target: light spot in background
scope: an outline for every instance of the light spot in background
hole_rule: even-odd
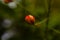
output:
[[[6,19],[5,19],[2,24],[3,27],[7,28],[11,27],[12,23],[12,20]]]
[[[12,37],[13,37],[15,33],[13,32],[15,31],[8,31],[6,32],[2,35],[1,40],[7,40]]]

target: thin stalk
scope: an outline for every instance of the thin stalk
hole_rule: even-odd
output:
[[[46,35],[46,40],[49,40],[48,35],[48,29],[49,31],[48,27],[49,19],[51,11],[51,4],[52,0],[49,0],[48,3],[48,10],[47,17],[46,28],[46,33],[45,37]]]

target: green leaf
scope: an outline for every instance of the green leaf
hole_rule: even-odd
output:
[[[48,26],[49,30],[51,28],[55,28],[53,27],[60,23],[60,14],[59,10],[56,10],[56,9],[52,11],[50,17],[49,18],[49,22]]]

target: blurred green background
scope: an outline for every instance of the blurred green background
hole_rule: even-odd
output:
[[[60,40],[60,0],[51,0],[53,1],[49,0],[22,0],[18,6],[17,4],[18,7],[14,9],[9,8],[7,5],[3,4],[0,2],[0,17],[4,16],[2,17],[12,18],[16,21],[18,22],[16,23],[14,23],[19,25],[13,27],[16,27],[18,31],[17,32],[16,36],[15,36],[9,40]],[[25,16],[28,15],[30,14],[34,16],[35,16],[36,20],[35,24],[38,24],[36,25],[32,25],[25,22]],[[49,12],[48,14],[49,8],[48,10],[49,4],[50,2],[50,14]],[[49,20],[47,25],[47,21],[46,23],[47,20]],[[49,16],[47,15],[49,14]],[[45,22],[45,18],[46,20]],[[48,16],[48,17],[47,18],[47,16]],[[48,26],[48,27],[47,28],[47,26]]]

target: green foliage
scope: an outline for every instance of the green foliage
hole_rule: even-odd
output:
[[[9,16],[9,18],[13,18],[17,21],[18,27],[17,25],[17,30],[19,30],[18,33],[19,35],[18,36],[11,39],[12,40],[48,40],[46,39],[51,40],[60,40],[60,12],[59,9],[54,7],[53,9],[52,5],[51,6],[51,12],[50,12],[48,24],[47,24],[46,23],[47,19],[48,20],[47,14],[48,10],[48,0],[23,0],[18,6],[16,9],[10,9],[8,6],[1,3],[0,4],[0,16],[6,17],[5,16],[8,18]],[[36,20],[35,24],[37,24],[37,26],[35,25],[29,24],[25,22],[25,16],[30,14],[34,16],[35,16]],[[46,36],[46,30],[47,32],[48,33]],[[46,27],[47,25],[48,25],[47,30]],[[54,2],[53,0],[53,3],[50,3],[53,4]],[[45,37],[48,36],[48,38]],[[58,24],[59,26],[57,26]],[[46,19],[46,20],[45,21],[45,19]],[[15,27],[16,27],[16,26],[15,25]]]

